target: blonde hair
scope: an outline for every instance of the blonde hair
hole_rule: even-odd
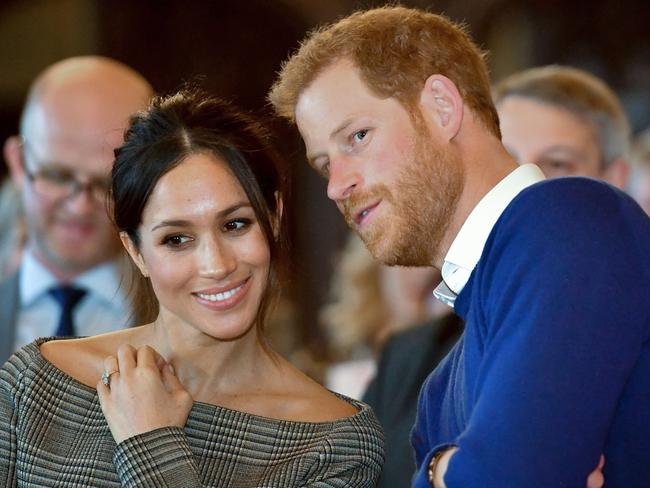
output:
[[[386,321],[390,312],[383,301],[380,274],[380,262],[375,260],[359,237],[355,233],[350,233],[331,281],[331,288],[330,302],[320,312],[320,318],[330,345],[336,356],[348,357],[359,344],[367,344]]]
[[[295,109],[299,96],[323,70],[342,59],[350,59],[359,71],[362,79],[373,93],[382,98],[393,97],[409,110],[415,107],[424,83],[431,74],[441,74],[452,80],[458,89],[464,101],[488,130],[500,138],[498,119],[490,94],[489,77],[483,53],[471,40],[464,27],[454,23],[445,17],[420,10],[401,7],[383,7],[353,14],[332,25],[327,25],[310,33],[297,52],[283,64],[278,78],[269,94],[269,99],[278,115],[295,122]]]
[[[625,112],[618,98],[605,82],[583,70],[565,66],[551,65],[526,70],[507,77],[495,85],[493,92],[494,101],[497,106],[509,96],[517,96],[528,98],[566,110],[588,123],[596,132],[601,158],[601,164],[604,169],[620,158],[626,158],[629,150],[630,128]]]

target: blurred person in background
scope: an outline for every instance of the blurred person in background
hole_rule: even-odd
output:
[[[494,86],[493,95],[499,118],[503,144],[510,153],[521,164],[534,163],[550,178],[561,176],[584,176],[600,179],[622,189],[626,188],[629,175],[629,154],[630,126],[622,105],[616,94],[604,81],[585,71],[567,66],[550,65],[521,71],[505,78]]]
[[[120,285],[126,266],[116,232],[106,210],[106,195],[110,182],[109,174],[113,159],[113,150],[120,145],[130,115],[145,106],[153,91],[147,81],[132,69],[114,60],[96,56],[85,56],[62,60],[49,67],[37,77],[30,88],[20,122],[20,135],[10,137],[4,144],[4,155],[14,184],[19,191],[26,232],[25,248],[17,271],[0,283],[0,362],[4,362],[14,350],[38,337],[89,335],[115,330],[128,324],[132,310]]]
[[[320,316],[334,361],[325,371],[325,383],[328,388],[360,399],[376,371],[376,362],[382,348],[391,335],[403,329],[416,325],[437,314],[444,314],[449,308],[435,299],[431,293],[439,281],[439,273],[433,268],[389,267],[374,259],[358,236],[350,232],[332,277],[330,288],[330,302],[323,307]]]
[[[20,193],[11,179],[7,178],[2,183],[0,187],[0,228],[4,229],[0,237],[0,283],[15,273],[19,266],[26,239],[26,230],[25,221],[22,209]]]
[[[648,215],[650,215],[650,127],[637,136],[633,144],[631,162],[632,160],[632,170],[629,185],[629,191],[633,198],[638,202]]]

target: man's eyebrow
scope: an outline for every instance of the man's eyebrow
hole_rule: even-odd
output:
[[[329,140],[333,139],[340,133],[346,129],[354,122],[354,118],[347,118],[338,126],[331,132],[329,136]],[[315,167],[314,161],[324,156],[327,157],[327,153],[309,153],[306,155],[309,166]]]
[[[330,133],[329,139],[331,140],[335,138],[339,133],[343,131],[353,123],[354,119],[353,118],[349,118],[344,120],[341,124]]]
[[[552,153],[569,153],[573,155],[584,156],[584,151],[580,149],[576,148],[572,146],[561,144],[555,144],[555,145],[548,147],[544,149],[543,154]]]

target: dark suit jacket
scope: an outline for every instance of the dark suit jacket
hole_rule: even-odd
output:
[[[17,271],[16,273],[6,279],[0,283],[0,366],[4,363],[14,351],[13,350],[15,339],[15,332],[17,316],[19,308],[19,275]]]
[[[403,331],[392,336],[382,351],[376,376],[369,386],[362,400],[371,405],[384,429],[385,435],[385,462],[378,488],[391,488],[410,487],[412,477],[415,472],[415,458],[410,442],[410,433],[415,421],[419,391],[424,380],[460,337],[463,327],[462,320],[453,313],[441,318]]]

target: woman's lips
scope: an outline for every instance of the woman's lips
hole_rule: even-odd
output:
[[[197,292],[191,294],[196,298],[197,302],[204,306],[213,310],[223,311],[234,307],[242,301],[246,294],[250,286],[250,277],[242,282],[228,287],[211,288]]]

